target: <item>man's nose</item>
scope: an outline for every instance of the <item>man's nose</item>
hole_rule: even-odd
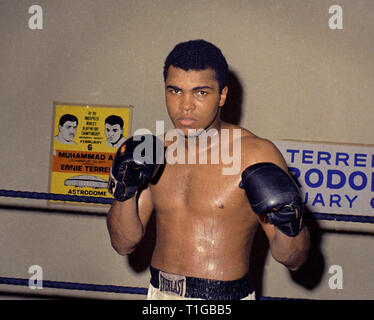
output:
[[[185,94],[183,97],[182,103],[182,107],[184,111],[194,110],[195,109],[195,105],[194,100],[192,94]]]

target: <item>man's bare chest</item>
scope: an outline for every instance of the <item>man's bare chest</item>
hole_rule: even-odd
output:
[[[167,209],[172,208],[176,210],[188,208],[199,211],[222,209],[230,207],[232,208],[239,204],[243,197],[243,190],[239,188],[240,179],[240,175],[222,175],[222,166],[212,164],[208,165],[200,164],[189,165],[177,164],[172,165],[166,165],[158,183],[152,186],[152,192],[156,207],[162,207],[162,209]]]

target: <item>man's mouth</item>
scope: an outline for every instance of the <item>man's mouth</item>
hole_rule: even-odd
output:
[[[192,118],[179,118],[178,121],[182,126],[189,126],[196,122],[198,120],[196,120]]]

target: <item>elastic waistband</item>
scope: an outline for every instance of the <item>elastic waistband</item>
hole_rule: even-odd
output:
[[[251,283],[248,272],[245,276],[237,280],[229,281],[225,281],[209,279],[190,277],[186,276],[186,283],[185,298],[198,298],[208,300],[239,300],[244,298],[255,291]],[[151,266],[150,269],[152,286],[159,289],[159,278],[160,270],[156,269]]]

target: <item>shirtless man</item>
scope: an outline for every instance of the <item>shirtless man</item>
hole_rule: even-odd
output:
[[[162,171],[157,164],[141,164],[132,157],[139,143],[130,138],[117,152],[110,175],[109,190],[115,198],[107,216],[107,223],[112,245],[120,255],[130,254],[141,240],[152,212],[156,214],[157,235],[156,244],[151,263],[151,281],[148,293],[148,299],[254,299],[255,295],[248,275],[251,248],[257,226],[261,225],[268,239],[272,257],[291,270],[297,270],[306,260],[309,247],[309,234],[307,228],[302,225],[300,196],[294,183],[287,173],[287,167],[281,154],[270,141],[260,138],[245,129],[223,122],[219,116],[228,94],[227,79],[227,63],[220,50],[208,42],[199,40],[178,44],[166,58],[164,70],[166,105],[171,120],[185,140],[186,159],[189,151],[188,139],[205,134],[214,128],[219,133],[226,129],[232,133],[234,129],[239,129],[241,134],[239,142],[241,147],[240,169],[237,174],[222,174],[223,162],[194,164],[182,163],[170,164],[166,161]],[[228,146],[231,150],[235,141],[231,133]],[[198,144],[192,151],[199,155]],[[166,140],[165,147],[170,146],[172,142]],[[156,182],[151,178],[160,173]],[[215,147],[208,143],[208,149]],[[219,135],[219,143],[224,143]]]

